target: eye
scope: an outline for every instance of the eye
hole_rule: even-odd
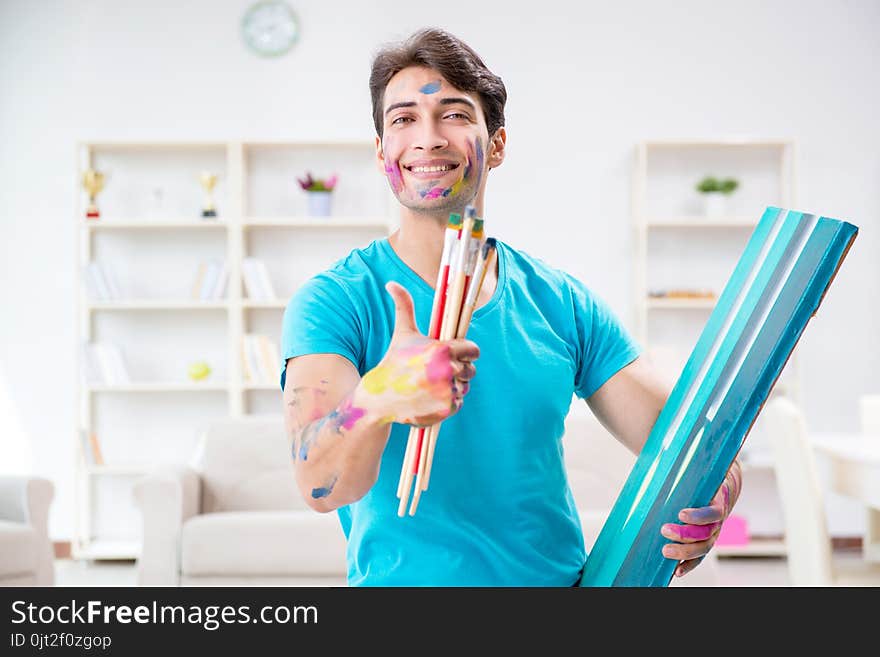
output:
[[[465,120],[469,120],[470,118],[467,114],[459,112],[455,112],[450,114],[449,115],[448,113],[447,118],[452,118],[457,117]]]
[[[414,120],[410,117],[404,116],[400,116],[391,121],[391,125],[399,124],[397,123],[399,122],[411,121]]]

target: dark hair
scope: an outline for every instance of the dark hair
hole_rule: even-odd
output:
[[[440,29],[428,28],[417,32],[403,42],[386,46],[377,53],[373,60],[370,78],[373,118],[377,134],[381,138],[383,134],[383,118],[382,114],[385,89],[391,78],[405,68],[412,66],[422,66],[437,70],[450,84],[463,91],[478,93],[485,117],[490,138],[504,123],[504,108],[507,97],[506,89],[501,78],[491,72],[473,49],[456,37]]]

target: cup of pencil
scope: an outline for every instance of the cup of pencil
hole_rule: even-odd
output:
[[[459,213],[451,213],[447,226],[427,337],[442,340],[465,339],[486,273],[494,264],[497,256],[495,238],[484,238],[484,221],[477,217],[473,206],[467,205],[464,220]],[[412,427],[408,439],[397,494],[400,501],[397,515],[403,517],[412,491],[409,515],[415,515],[421,495],[428,487],[432,463],[441,424],[428,427]]]

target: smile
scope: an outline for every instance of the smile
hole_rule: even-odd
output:
[[[443,175],[458,168],[459,164],[443,164],[445,165],[427,166],[422,165],[412,166],[405,166],[404,168],[418,178],[435,178],[439,175]]]

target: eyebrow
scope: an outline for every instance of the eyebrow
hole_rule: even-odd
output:
[[[468,106],[474,111],[476,111],[476,105],[470,100],[463,97],[449,97],[445,98],[439,99],[439,104],[445,106],[455,104],[462,104]],[[403,101],[401,102],[394,103],[385,110],[386,117],[391,111],[396,109],[416,106],[418,104],[413,101]]]

